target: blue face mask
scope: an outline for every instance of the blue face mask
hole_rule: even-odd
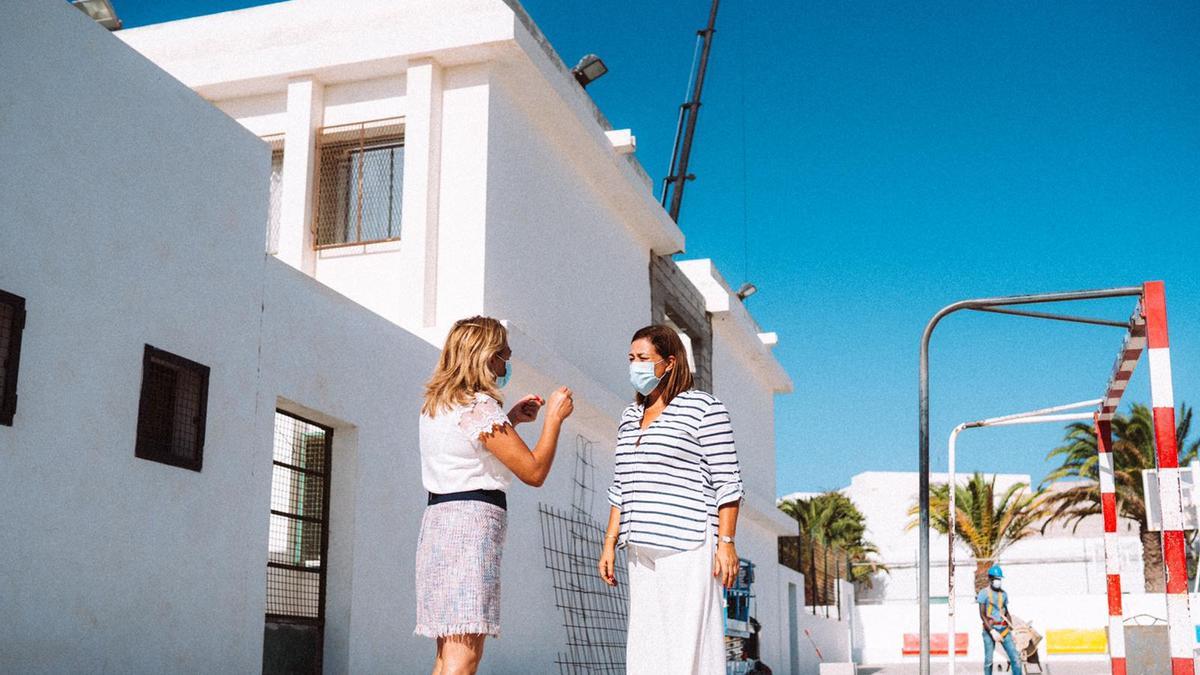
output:
[[[629,372],[630,382],[637,392],[644,396],[650,394],[658,385],[661,381],[661,377],[656,376],[655,371],[655,366],[663,361],[657,362],[631,362],[629,366]]]
[[[511,361],[505,361],[505,373],[497,378],[496,385],[499,388],[504,388],[508,383],[511,378],[512,370]]]

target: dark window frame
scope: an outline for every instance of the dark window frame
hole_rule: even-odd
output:
[[[25,298],[0,289],[0,303],[9,306],[12,310],[12,315],[7,356],[3,365],[5,374],[2,390],[0,390],[0,425],[13,427],[18,397],[17,391],[22,335],[26,320]]]
[[[146,344],[143,357],[142,381],[139,399],[137,427],[135,441],[135,457],[200,472],[203,464],[203,454],[207,421],[207,402],[210,370],[208,366]],[[196,441],[193,457],[189,458],[152,448],[144,439],[149,435],[148,430],[149,420],[145,417],[146,399],[149,394],[147,374],[154,369],[163,367],[154,361],[156,360],[178,370],[192,371],[198,378],[197,392],[198,404],[195,419],[195,435]]]

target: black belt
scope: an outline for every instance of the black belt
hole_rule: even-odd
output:
[[[507,510],[506,493],[501,490],[490,490],[478,489],[465,491],[441,494],[429,493],[427,505],[433,505],[447,502],[460,501],[480,501],[494,505]]]

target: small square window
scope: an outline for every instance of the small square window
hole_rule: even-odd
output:
[[[24,298],[0,290],[0,424],[9,426],[13,425],[17,402],[17,380],[22,334],[25,322],[25,302]]]
[[[209,367],[150,346],[146,344],[143,363],[143,376],[139,409],[135,455],[140,458],[156,461],[197,471],[201,471],[205,426]]]

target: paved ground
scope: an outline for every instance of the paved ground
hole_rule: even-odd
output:
[[[1074,662],[1062,660],[1057,660],[1043,664],[1043,671],[1048,675],[1107,675],[1111,672],[1106,663],[1094,661],[1086,662]],[[857,669],[857,675],[917,675],[919,666],[915,663],[899,664],[860,665]],[[982,671],[982,664],[978,662],[956,663],[956,675],[980,675]],[[946,675],[947,664],[935,662],[932,666],[932,674],[937,675]],[[994,671],[996,675],[1009,675],[1006,667],[1002,672],[998,668]]]

